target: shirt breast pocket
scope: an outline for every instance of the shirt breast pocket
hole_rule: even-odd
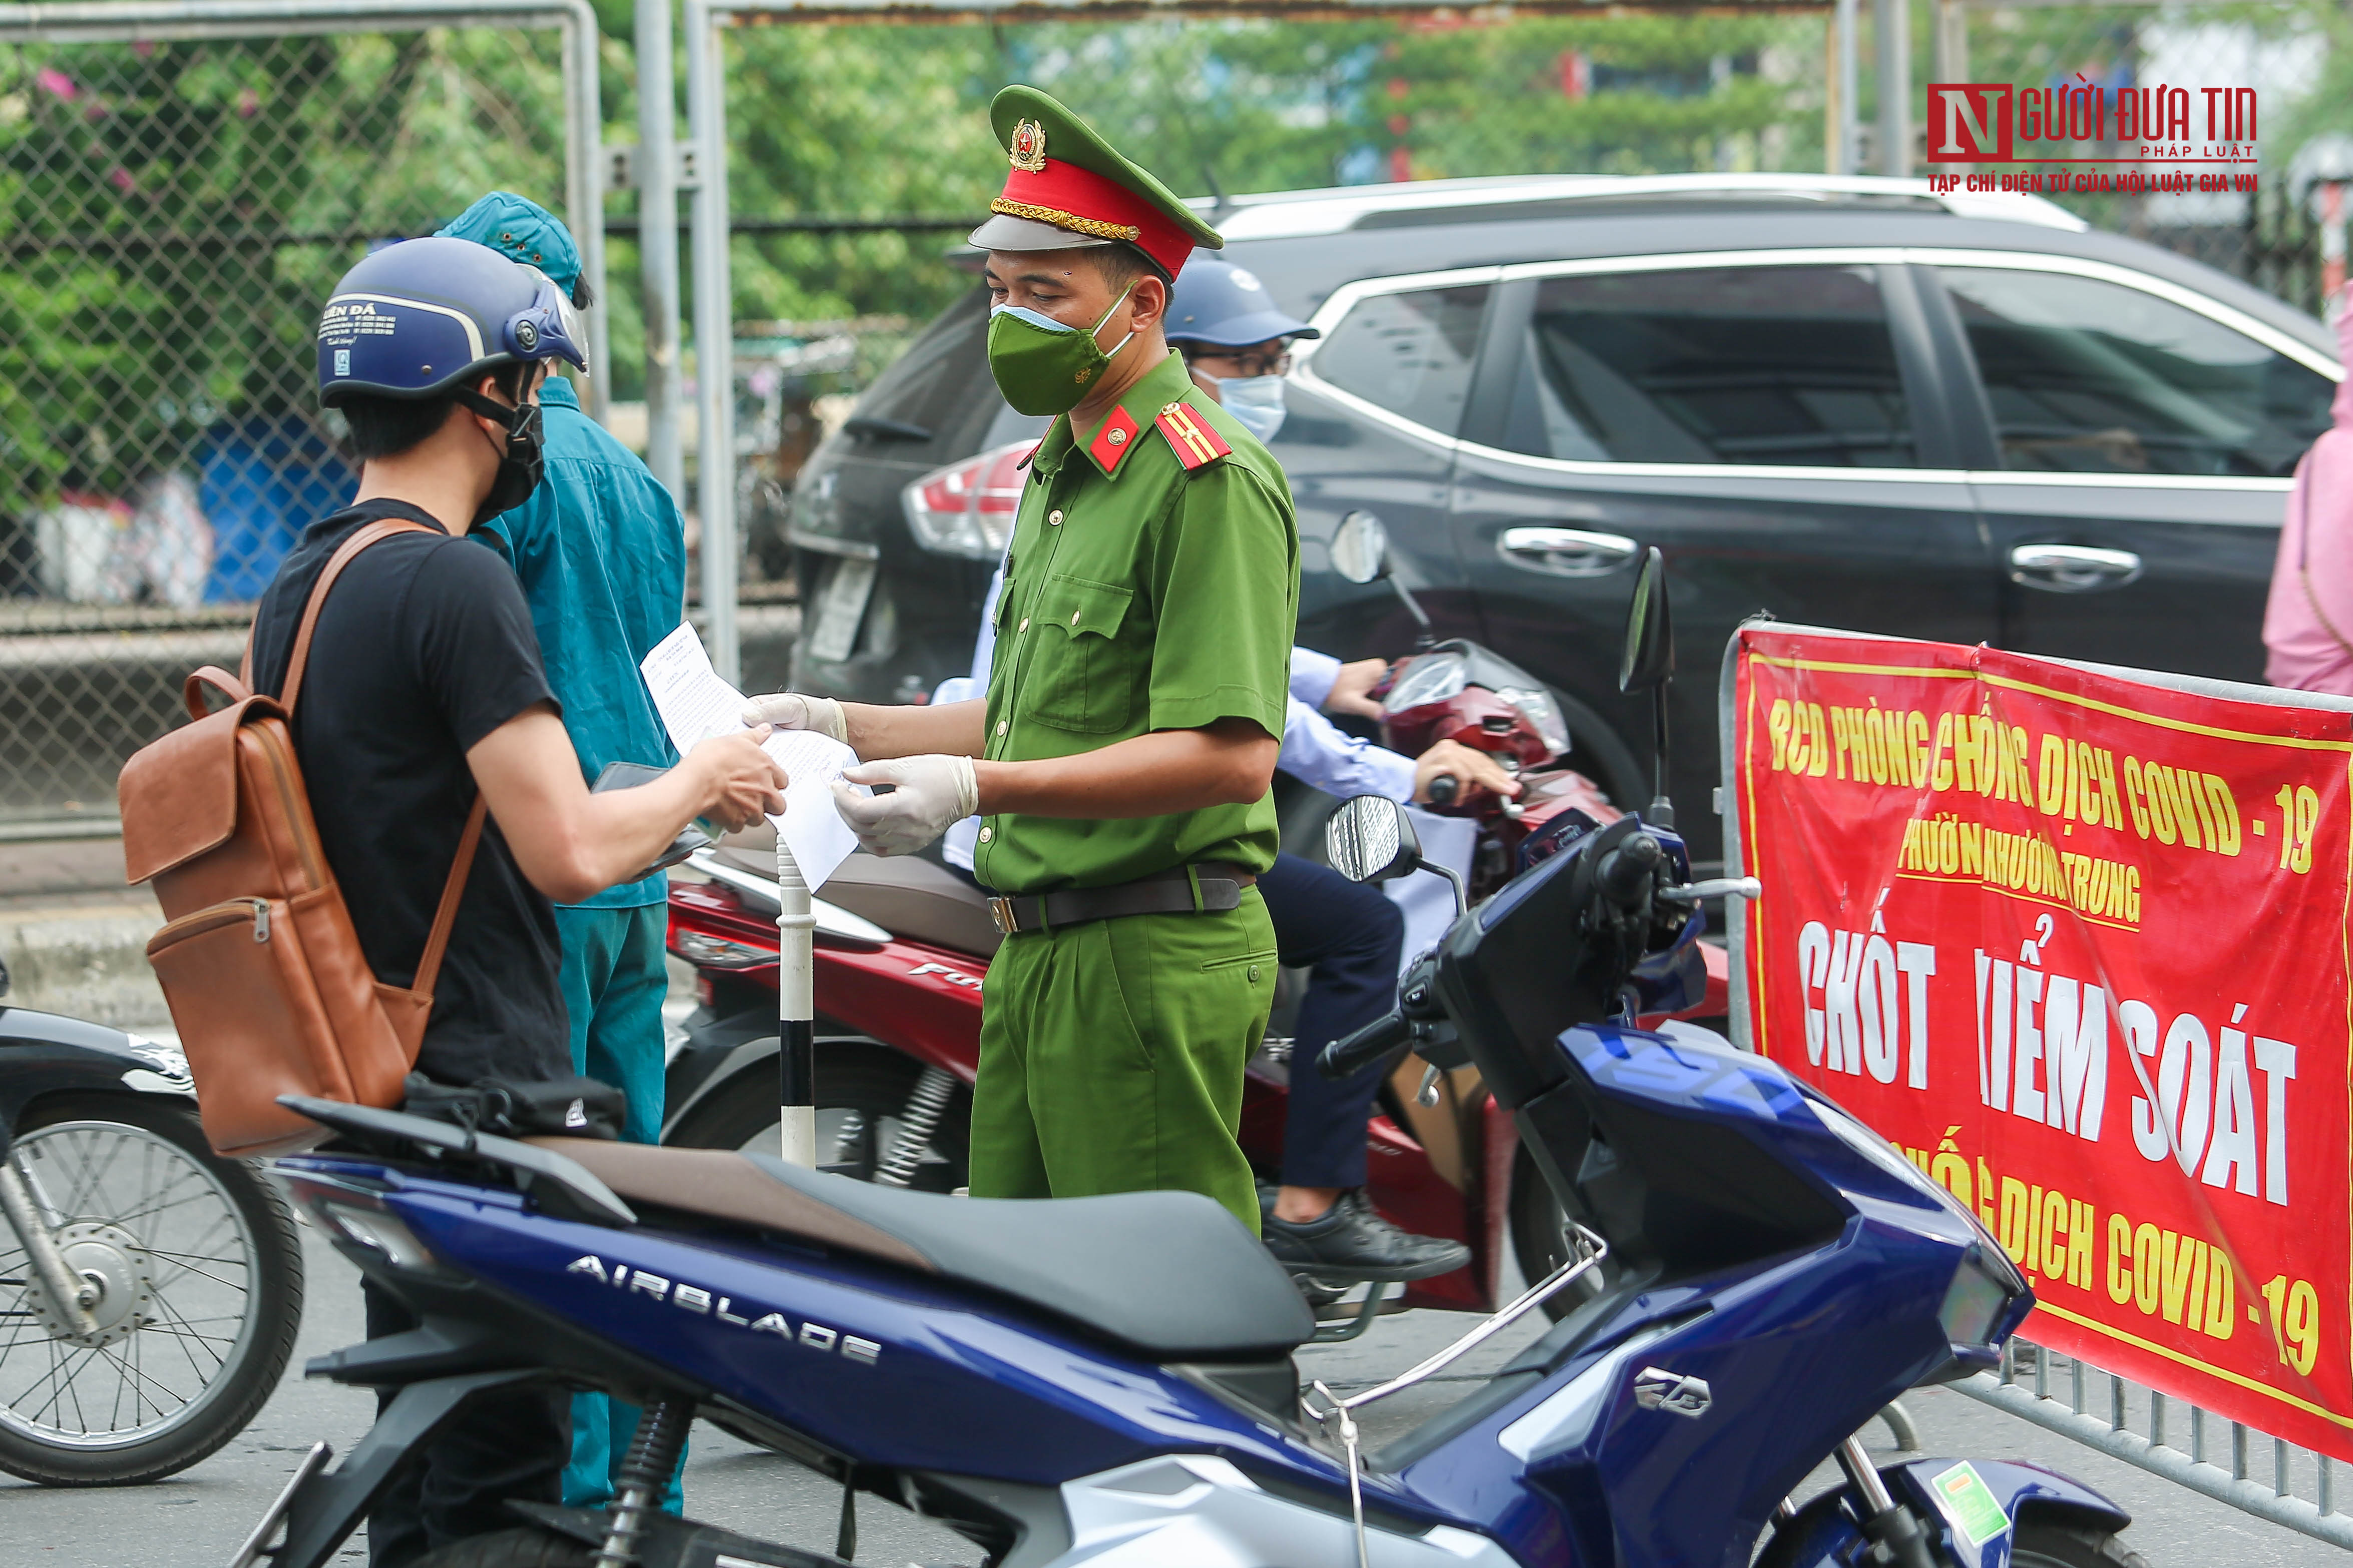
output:
[[[1041,584],[1034,615],[1038,626],[1029,654],[1033,668],[1027,681],[1029,717],[1043,724],[1080,733],[1098,734],[1116,732],[1129,725],[1132,703],[1132,659],[1117,644],[1118,633],[1131,605],[1132,589],[1056,574]]]

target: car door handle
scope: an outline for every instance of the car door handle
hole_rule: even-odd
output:
[[[1634,560],[1640,548],[1636,541],[1620,535],[1553,526],[1520,526],[1504,530],[1497,539],[1497,552],[1510,564],[1540,574],[1574,578],[1605,575]]]
[[[2140,555],[2128,551],[2054,543],[2031,543],[2014,546],[2010,554],[2012,580],[2024,586],[2057,593],[2089,593],[2122,587],[2139,578],[2144,566]]]

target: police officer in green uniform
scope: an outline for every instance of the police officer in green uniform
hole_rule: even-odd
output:
[[[1169,286],[1193,249],[1222,241],[1168,191],[1047,94],[1017,85],[996,96],[990,121],[1012,163],[1007,185],[972,242],[988,250],[991,370],[1009,403],[1023,413],[1058,416],[1029,461],[997,614],[998,633],[986,701],[888,708],[781,692],[747,704],[748,719],[829,732],[859,752],[851,781],[896,786],[871,797],[839,789],[838,804],[867,848],[886,854],[917,850],[965,815],[983,816],[975,867],[1007,939],[988,971],[970,1150],[973,1195],[1024,1198],[1182,1187],[1211,1195],[1254,1231],[1260,1215],[1251,1173],[1236,1142],[1245,1062],[1263,1034],[1276,973],[1276,941],[1254,882],[1276,855],[1278,825],[1269,792],[1282,731],[1299,573],[1295,512],[1282,469],[1261,444],[1195,385],[1163,335]]]

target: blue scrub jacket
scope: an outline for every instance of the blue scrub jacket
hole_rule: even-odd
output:
[[[638,669],[641,659],[682,619],[685,563],[684,522],[677,505],[641,461],[584,413],[568,381],[551,376],[540,389],[544,429],[544,479],[529,500],[472,531],[504,552],[516,571],[533,616],[546,671],[587,782],[615,760],[663,767],[679,761]],[[605,890],[575,907],[617,909],[660,903],[666,897],[666,878],[660,874]]]

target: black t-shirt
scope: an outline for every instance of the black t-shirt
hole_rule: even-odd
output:
[[[322,608],[292,719],[292,732],[323,847],[375,974],[388,984],[411,984],[477,789],[464,754],[476,742],[537,703],[554,704],[529,612],[512,572],[491,549],[446,533],[431,515],[405,502],[366,500],[308,528],[259,603],[254,629],[254,690],[279,693],[309,592],[330,556],[363,524],[384,518],[413,519],[437,531],[402,533],[371,546],[344,568]],[[463,1085],[490,1075],[529,1080],[570,1073],[568,1027],[559,984],[559,940],[551,902],[524,879],[494,820],[486,823],[438,976],[417,1068],[435,1080]]]

